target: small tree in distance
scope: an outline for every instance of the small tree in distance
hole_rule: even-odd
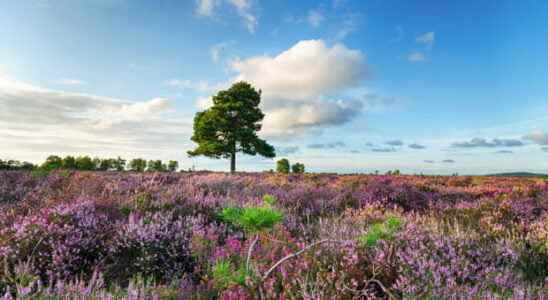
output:
[[[177,171],[178,167],[179,169],[179,165],[178,161],[170,160],[168,163],[168,171],[173,172]]]
[[[236,172],[236,153],[241,152],[251,155],[261,155],[270,158],[275,157],[275,148],[257,136],[257,132],[261,130],[264,115],[260,109],[261,92],[256,90],[249,83],[243,82],[234,83],[228,90],[219,91],[213,98],[213,106],[205,111],[198,112],[194,118],[193,133],[191,140],[198,144],[197,148],[188,152],[189,156],[197,156],[201,155],[215,159],[226,158],[230,159],[230,172]]]
[[[80,157],[76,158],[75,165],[76,163],[76,169],[81,170],[93,170],[95,169],[94,164],[92,160],[89,156],[78,156]]]
[[[146,160],[139,158],[135,158],[137,159],[132,159],[129,164],[129,169],[132,171],[141,172],[145,171],[147,164]]]
[[[296,162],[298,163],[293,164],[291,167],[293,173],[303,173],[305,172],[305,168],[304,164],[300,163]]]
[[[289,161],[285,158],[278,160],[276,166],[276,170],[277,172],[286,174],[289,173],[290,169],[290,165]]]
[[[62,168],[63,164],[63,161],[61,157],[54,155],[50,155],[46,160],[41,166],[42,169],[48,171],[49,171]]]
[[[165,164],[163,164],[161,160],[149,160],[148,163],[147,167],[147,171],[151,171],[162,172],[166,171],[167,168]]]

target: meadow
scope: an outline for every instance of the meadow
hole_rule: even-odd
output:
[[[411,176],[249,173],[167,172],[93,172],[59,170],[48,173],[21,171],[0,171],[0,299],[418,299],[545,299],[548,292],[548,180],[535,178],[441,176]]]

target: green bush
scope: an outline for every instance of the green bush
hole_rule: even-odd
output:
[[[221,219],[226,222],[242,228],[249,232],[259,232],[273,227],[283,219],[283,214],[272,206],[276,203],[276,197],[267,194],[263,199],[264,204],[261,206],[253,206],[241,208],[237,207],[228,207],[223,209],[220,214]]]
[[[276,170],[277,172],[286,174],[289,173],[290,169],[290,164],[288,160],[284,158],[279,160],[278,160],[276,164]]]
[[[233,284],[245,285],[245,281],[248,274],[244,266],[239,267],[238,269],[234,269],[232,265],[229,261],[225,260],[218,260],[213,268],[212,274],[216,284],[219,289],[224,289],[230,285]]]
[[[389,240],[393,239],[394,234],[403,226],[403,220],[395,216],[389,216],[381,223],[376,223],[372,225],[369,229],[364,235],[360,236],[359,241],[362,246],[371,247],[375,247],[380,240]]]

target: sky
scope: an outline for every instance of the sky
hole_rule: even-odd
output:
[[[275,168],[276,159],[282,158],[304,163],[309,171],[349,173],[400,170],[404,173],[445,174],[482,174],[513,171],[548,172],[548,1],[445,1],[337,0],[315,1],[215,0],[7,0],[0,3],[0,158],[40,162],[51,154],[179,160],[181,167],[225,171],[229,169],[229,161],[187,157],[186,152],[196,146],[191,140],[193,114],[210,106],[212,95],[237,81],[245,80],[262,91],[261,109],[266,114],[260,136],[276,147],[277,158],[271,159],[238,155],[238,170],[259,171]]]

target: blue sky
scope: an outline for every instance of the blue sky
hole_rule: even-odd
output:
[[[25,0],[0,3],[0,137],[1,157],[40,161],[50,153],[179,159],[183,168],[227,170],[228,162],[198,158],[190,159],[184,154],[194,146],[190,139],[193,113],[208,106],[210,95],[238,80],[246,80],[263,90],[263,109],[267,115],[261,135],[277,147],[278,156],[302,162],[312,171],[364,172],[383,171],[396,168],[409,173],[452,174],[478,174],[507,171],[548,172],[548,103],[546,79],[548,74],[548,4],[540,1],[339,1],[179,0]],[[239,170],[261,170],[274,168],[274,160],[240,156]]]

